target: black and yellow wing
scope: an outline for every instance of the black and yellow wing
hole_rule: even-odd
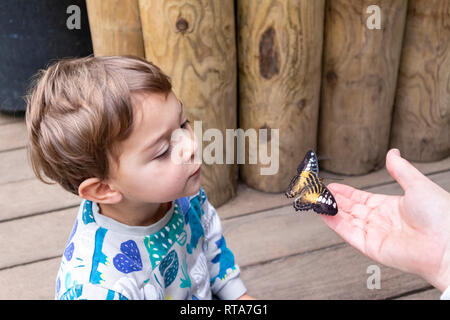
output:
[[[317,157],[313,151],[309,150],[300,164],[297,169],[297,175],[293,177],[291,181],[288,189],[285,194],[289,198],[291,198],[301,193],[301,192],[307,185],[311,184],[314,177],[318,177],[318,161]]]
[[[293,204],[296,211],[306,211],[311,209],[320,214],[335,215],[338,211],[337,204],[333,196],[320,179],[318,175],[318,160],[316,154],[310,149],[305,156],[304,160],[300,164],[297,169],[297,174],[292,179],[288,189],[284,194],[289,198],[296,197]]]

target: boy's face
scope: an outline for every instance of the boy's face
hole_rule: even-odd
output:
[[[128,201],[161,203],[171,201],[180,197],[192,195],[198,192],[201,184],[200,163],[194,163],[194,156],[198,146],[194,133],[185,116],[180,102],[172,92],[166,97],[162,94],[138,94],[133,95],[134,120],[134,127],[129,137],[121,143],[120,168],[113,164],[112,183]],[[174,139],[174,132],[177,137],[182,139]],[[176,150],[178,158],[173,156]]]

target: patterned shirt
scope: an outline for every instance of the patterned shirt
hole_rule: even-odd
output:
[[[240,270],[231,251],[227,246],[223,236],[219,217],[214,207],[210,204],[202,187],[196,195],[177,199],[171,202],[170,208],[161,220],[149,226],[128,226],[101,214],[97,203],[85,199],[81,202],[75,223],[65,248],[56,282],[55,299],[211,299],[213,295],[221,299],[236,299],[247,291],[239,276]]]

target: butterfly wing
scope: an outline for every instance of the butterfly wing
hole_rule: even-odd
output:
[[[317,157],[313,151],[309,150],[306,154],[303,160],[297,168],[297,174],[292,178],[288,188],[285,193],[286,197],[291,198],[301,193],[304,188],[307,184],[307,180],[304,178],[312,171],[318,178],[318,162]]]
[[[306,201],[301,197],[297,197],[294,202],[293,205],[296,211],[307,211],[313,209],[313,207],[314,203]]]
[[[316,155],[313,150],[309,150],[306,154],[304,159],[297,168],[297,173],[300,174],[304,171],[311,171],[315,173],[317,177],[319,173],[318,164],[318,160]]]
[[[292,179],[287,192],[285,193],[287,197],[291,198],[297,196],[294,201],[293,205],[296,211],[301,210],[299,211],[313,210],[318,214],[336,215],[338,211],[337,204],[333,196],[323,183],[319,177],[318,159],[314,151],[309,150],[300,164],[297,169],[297,175]]]
[[[320,194],[313,193],[306,193],[302,196],[296,198],[293,205],[296,211],[302,211],[313,210],[319,214],[324,214],[333,216],[337,214],[338,210],[337,204],[333,196],[329,190],[324,186]]]
[[[299,173],[292,178],[288,188],[286,192],[285,193],[286,197],[291,198],[295,196],[300,193],[302,189],[304,184]]]
[[[328,189],[324,186],[323,185],[323,189],[314,206],[313,205],[313,210],[318,213],[320,214],[324,214],[333,216],[337,214],[338,210],[337,204],[334,198],[334,197]]]

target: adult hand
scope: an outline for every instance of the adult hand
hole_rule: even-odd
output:
[[[396,149],[392,149],[387,153],[386,166],[389,173],[400,185],[404,191],[404,196],[393,196],[371,193],[359,190],[346,185],[334,183],[327,186],[337,201],[339,211],[335,216],[320,215],[325,223],[351,245],[370,258],[384,265],[421,276],[435,287],[443,291],[450,285],[450,194],[425,176],[406,160],[400,157],[400,152]]]

